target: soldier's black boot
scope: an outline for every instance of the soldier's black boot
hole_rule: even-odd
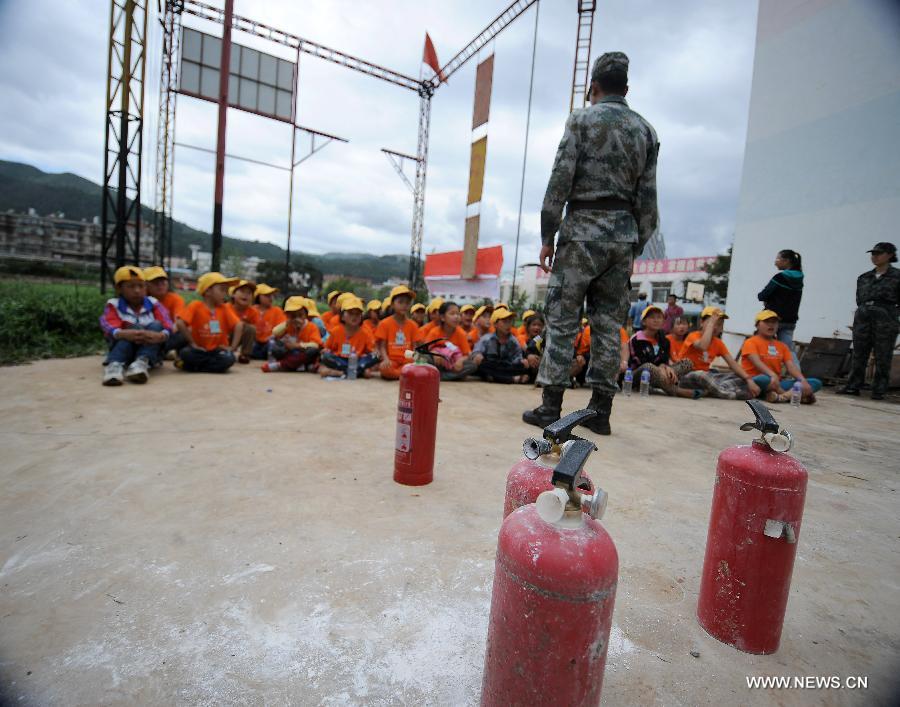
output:
[[[560,419],[564,388],[553,386],[554,387],[546,386],[542,388],[542,404],[538,407],[532,410],[525,411],[522,416],[523,421],[527,423],[538,427],[543,428]]]
[[[597,415],[593,418],[583,423],[584,426],[596,434],[601,435],[611,435],[610,417],[613,398],[609,395],[594,389],[587,408],[597,411]]]

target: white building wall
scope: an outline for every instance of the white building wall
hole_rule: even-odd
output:
[[[801,252],[806,279],[795,339],[808,342],[813,336],[848,336],[855,304],[855,282],[858,275],[872,266],[866,251],[879,241],[900,241],[900,4],[894,0],[760,0],[749,123],[727,305],[730,330],[750,333],[754,313],[762,307],[756,296],[774,272],[773,260],[779,249],[789,248]]]

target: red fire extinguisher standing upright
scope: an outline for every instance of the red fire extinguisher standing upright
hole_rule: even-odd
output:
[[[431,357],[428,347],[444,339],[439,339],[415,347],[414,362],[403,367],[401,371],[396,425],[394,479],[398,483],[415,486],[430,484],[433,480],[433,474],[440,377],[438,369],[430,363]]]
[[[524,458],[513,465],[507,476],[503,518],[521,506],[535,502],[541,492],[554,489],[552,481],[553,469],[552,465],[558,461],[563,448],[570,441],[580,439],[571,433],[575,426],[582,424],[596,415],[596,410],[584,409],[569,414],[545,428],[541,439],[527,438],[523,444]],[[583,482],[579,490],[592,495],[594,489],[590,479],[586,473],[582,473]]]
[[[589,440],[573,440],[567,444],[552,475],[553,490],[542,492],[535,503],[520,507],[504,519],[499,533],[481,699],[482,706],[539,705],[595,706],[599,702],[611,627],[618,572],[618,556],[612,540],[598,520],[605,510],[606,493],[600,489],[592,496],[584,496],[577,490],[584,481],[582,467],[595,447]]]
[[[741,430],[758,429],[762,434],[749,445],[733,446],[719,455],[697,611],[699,623],[713,637],[742,651],[757,654],[772,654],[779,646],[803,512],[808,473],[801,463],[787,454],[792,444],[792,436],[781,428],[761,401],[751,400],[749,404],[756,418],[755,422],[744,424]]]

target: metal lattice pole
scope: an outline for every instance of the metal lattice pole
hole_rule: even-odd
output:
[[[423,82],[419,91],[420,100],[418,137],[416,159],[416,171],[414,187],[414,205],[412,225],[409,270],[409,280],[411,288],[416,289],[420,287],[422,279],[421,262],[424,220],[424,210],[431,104],[434,88],[429,82]]]
[[[105,292],[107,284],[111,282],[114,268],[122,267],[128,257],[136,264],[140,264],[140,236],[141,230],[140,207],[144,87],[145,77],[145,43],[147,27],[146,0],[112,0],[111,4],[106,103],[106,123],[103,190],[101,212],[101,290]],[[114,262],[110,264],[110,251],[115,246]],[[129,236],[128,230],[129,222],[133,223],[133,235]]]

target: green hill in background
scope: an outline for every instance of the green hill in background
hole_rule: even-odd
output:
[[[89,180],[70,173],[48,173],[27,164],[0,160],[0,212],[10,210],[24,213],[33,207],[40,216],[63,211],[66,219],[91,221],[100,214],[102,191],[101,186]],[[291,253],[322,272],[369,279],[378,282],[394,277],[406,277],[408,270],[408,255],[392,255],[378,256],[356,253],[327,253],[323,255]],[[223,256],[255,257],[282,263],[286,253],[282,247],[268,242],[250,241],[223,236]],[[210,242],[210,234],[173,220],[173,255],[190,257],[189,244],[199,244],[208,250]],[[153,223],[155,211],[143,205],[141,218],[148,223]]]

